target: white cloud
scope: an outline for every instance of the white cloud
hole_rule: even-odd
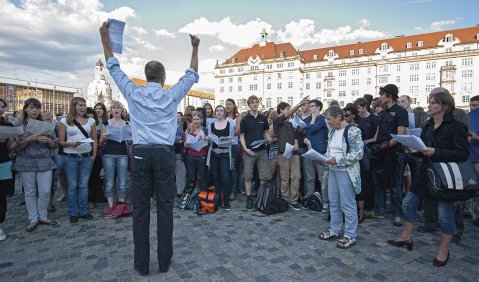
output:
[[[368,26],[370,26],[370,22],[366,19],[362,19],[358,21],[358,24],[363,27]]]
[[[208,50],[211,52],[217,52],[224,51],[225,49],[225,47],[220,44],[216,44],[218,45],[214,45],[210,46]]]
[[[179,29],[179,33],[187,33],[199,35],[216,36],[220,41],[243,48],[248,47],[257,42],[259,37],[259,34],[263,28],[271,31],[272,25],[258,18],[243,24],[233,23],[230,17],[226,17],[220,21],[210,21],[203,17],[201,17]]]
[[[135,32],[139,35],[144,36],[142,35],[147,35],[148,33],[143,27],[133,26],[134,27],[130,27],[129,30],[131,30]]]
[[[162,48],[154,45],[150,42],[139,37],[131,36],[131,37],[138,45],[143,47],[150,51],[161,50]]]
[[[159,37],[175,38],[177,36],[173,33],[171,33],[165,29],[161,29],[159,30],[154,30],[155,34]]]
[[[453,25],[458,21],[454,20],[441,20],[443,21],[438,21],[431,23],[430,28],[431,30],[438,31],[443,29],[447,27],[448,26]]]
[[[418,26],[414,27],[414,29],[418,31],[422,31],[422,27]]]

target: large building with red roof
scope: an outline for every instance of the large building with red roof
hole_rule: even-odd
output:
[[[245,101],[250,94],[260,97],[263,108],[275,108],[279,102],[286,101],[292,105],[300,101],[301,97],[305,95],[322,100],[326,105],[333,99],[339,101],[341,107],[368,93],[376,97],[380,87],[390,83],[396,84],[400,88],[400,93],[412,97],[413,107],[427,107],[427,96],[432,89],[439,86],[447,88],[455,97],[456,107],[468,108],[469,98],[479,94],[479,26],[465,28],[408,36],[400,36],[387,39],[301,51],[296,49],[291,43],[276,43],[267,41],[267,33],[263,31],[260,43],[239,51],[222,63],[218,63],[215,70],[216,83],[215,88],[216,104],[223,104],[227,98],[233,98],[241,109],[246,109]]]

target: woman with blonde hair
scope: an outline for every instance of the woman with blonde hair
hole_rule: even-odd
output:
[[[59,126],[59,143],[64,149],[64,167],[67,180],[67,205],[71,223],[77,223],[80,218],[90,220],[94,217],[89,213],[88,200],[88,184],[93,163],[96,156],[97,148],[97,137],[95,119],[89,118],[86,112],[86,100],[80,97],[74,97],[71,101],[68,116],[61,119]]]
[[[208,145],[205,146],[198,151],[194,150],[186,141],[184,144],[187,149],[187,173],[188,181],[187,185],[194,186],[198,182],[201,188],[206,188],[205,176],[206,166],[206,158],[208,150]],[[197,135],[202,134],[205,136],[199,138],[203,138],[207,136],[206,131],[202,125],[203,119],[203,115],[199,112],[195,111],[191,113],[192,117],[192,121],[191,126],[188,127],[186,131],[186,135],[191,135],[194,137],[199,136]]]

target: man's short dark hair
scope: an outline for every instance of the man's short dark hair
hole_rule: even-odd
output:
[[[479,95],[475,95],[477,96],[474,96],[470,98],[470,102],[479,101]]]
[[[281,114],[281,110],[283,110],[291,106],[286,102],[280,102],[277,106],[277,113],[280,114]]]
[[[355,107],[360,106],[366,108],[369,112],[370,106],[370,102],[365,98],[358,98],[354,103]]]
[[[317,106],[315,107],[319,107],[320,112],[323,108],[323,103],[317,99],[312,99],[314,100],[310,100],[309,102],[310,103],[308,104],[313,103]]]
[[[365,98],[368,102],[370,106],[373,100],[373,95],[369,94],[364,94],[363,96],[364,100]]]
[[[150,82],[157,82],[163,77],[165,73],[165,69],[163,65],[160,62],[156,61],[149,61],[145,66],[145,76],[147,81]]]

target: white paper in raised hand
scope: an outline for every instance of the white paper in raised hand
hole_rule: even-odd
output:
[[[31,134],[45,135],[49,135],[53,136],[54,134],[55,124],[50,122],[40,121],[33,119],[29,119],[27,126],[25,129],[25,132]]]
[[[106,128],[106,132],[110,135],[106,138],[117,142],[121,142],[121,127],[119,127],[107,125]]]
[[[123,33],[125,26],[125,22],[113,19],[108,19],[109,29],[109,41],[113,52],[118,54],[122,54],[123,40]]]
[[[312,160],[316,160],[324,162],[328,161],[329,159],[325,156],[319,153],[313,149],[309,149],[307,152],[302,155],[304,157]]]
[[[406,134],[409,135],[413,135],[419,137],[421,136],[422,130],[421,128],[413,128],[411,129],[407,128],[406,130]]]
[[[394,140],[414,150],[420,151],[425,149],[427,148],[426,146],[420,138],[414,135],[397,135],[391,134]]]
[[[292,156],[293,152],[293,147],[294,149],[293,145],[292,145],[288,143],[286,143],[285,150],[283,154],[283,157],[287,159],[288,159]]]
[[[298,116],[297,115],[293,115],[292,120],[291,118],[291,122],[293,126],[293,128],[298,128],[296,127],[305,128],[309,126]]]
[[[0,126],[0,140],[5,140],[8,138],[15,138],[19,136],[24,134],[24,132],[23,127],[18,127],[4,126]]]

